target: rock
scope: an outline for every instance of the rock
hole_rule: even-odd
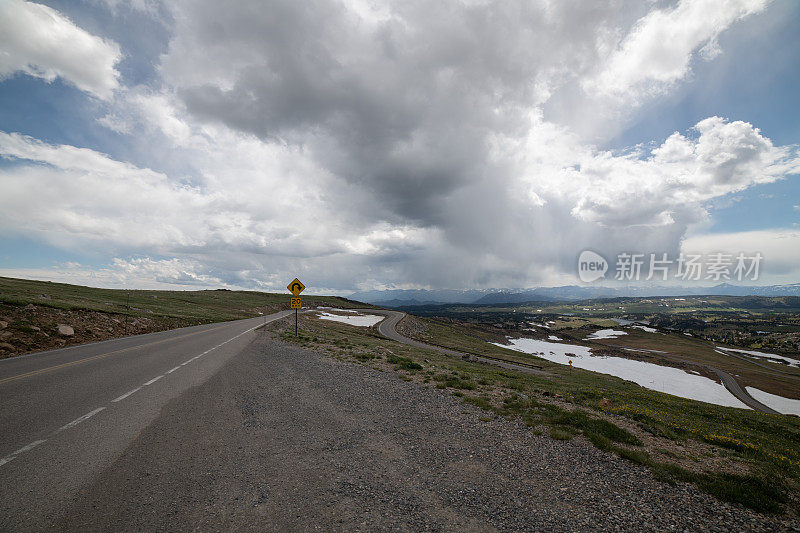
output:
[[[42,329],[36,326],[31,326],[31,329],[36,332],[40,332],[41,330]]]
[[[8,337],[12,335],[12,333],[8,331],[3,331],[5,332],[0,333],[0,339]]]
[[[599,406],[604,409],[608,409],[612,407],[613,407],[613,405],[611,401],[607,398],[603,397],[599,402]]]
[[[35,310],[36,308],[37,307],[32,304],[29,304],[24,307],[25,310]]]
[[[0,329],[4,329],[8,326],[8,322],[4,321],[0,321]]]
[[[58,330],[58,334],[63,336],[70,337],[74,335],[74,329],[67,325],[65,325],[61,324],[63,325],[58,325],[57,332]]]
[[[12,345],[8,343],[0,343],[0,350],[11,351],[13,352],[15,349],[16,348]]]

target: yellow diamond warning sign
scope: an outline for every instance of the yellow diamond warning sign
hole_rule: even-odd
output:
[[[298,296],[305,288],[305,286],[299,279],[295,278],[287,287],[287,288],[294,296]]]

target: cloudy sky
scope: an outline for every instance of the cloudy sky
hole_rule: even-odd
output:
[[[528,287],[577,283],[576,258],[586,248],[611,258],[620,253],[763,253],[761,284],[800,282],[800,3],[793,0],[564,0],[445,1],[401,0],[275,0],[232,2],[213,0],[100,0],[35,2],[0,0],[0,274],[112,287],[179,288],[221,286],[280,290],[296,274],[315,292],[346,293],[360,289]]]

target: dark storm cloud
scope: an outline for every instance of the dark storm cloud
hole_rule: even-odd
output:
[[[572,68],[592,51],[597,18],[609,15],[577,6],[548,8],[542,3],[523,1],[483,4],[404,2],[391,5],[391,18],[367,22],[338,2],[277,0],[256,7],[194,1],[178,20],[180,38],[172,45],[170,55],[183,58],[202,71],[205,61],[226,61],[230,68],[212,71],[207,79],[191,76],[174,80],[190,113],[266,139],[306,145],[322,165],[343,178],[372,190],[390,220],[393,215],[425,225],[443,225],[439,203],[461,187],[490,177],[502,184],[501,169],[491,164],[489,152],[492,136],[520,136],[529,128],[527,113],[561,69]],[[212,57],[192,57],[194,48]],[[553,20],[564,21],[568,23],[552,25]]]

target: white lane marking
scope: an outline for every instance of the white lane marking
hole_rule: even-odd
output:
[[[260,324],[241,333],[199,354],[180,364],[179,366],[184,366],[215,350],[228,343],[262,326],[264,324]],[[284,317],[279,317],[268,322],[271,322],[277,320]]]
[[[152,384],[154,383],[163,377],[164,377],[164,375],[160,375],[150,380],[143,384],[143,386],[147,386]]]
[[[47,440],[37,440],[25,446],[14,452],[10,455],[16,455],[24,453],[28,451],[45,442]]]
[[[74,427],[84,421],[90,418],[105,409],[105,407],[100,407],[84,415],[61,427],[58,431],[62,431]]]
[[[122,395],[111,401],[114,403],[121,401],[140,390],[145,386],[154,383],[166,375],[171,373],[177,370],[181,367],[238,338],[260,327],[265,324],[279,319],[284,317],[278,317],[264,323],[249,329],[190,359],[165,373]],[[0,467],[14,460],[20,454],[27,452],[45,442],[47,440],[37,440],[0,459]],[[53,435],[61,431],[72,428],[102,411],[106,408],[100,407],[72,421],[53,432]]]
[[[124,394],[113,400],[111,401],[115,403],[123,400],[133,394],[139,391],[142,387],[140,386]]]
[[[19,449],[5,457],[0,460],[0,466],[1,466],[15,459],[17,456],[26,452],[47,441],[45,440],[37,440]]]

